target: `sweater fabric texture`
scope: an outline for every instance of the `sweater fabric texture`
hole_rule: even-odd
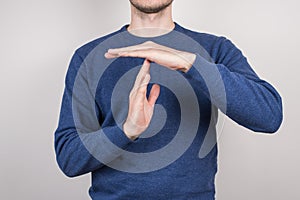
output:
[[[93,200],[125,200],[129,199],[158,200],[162,199],[189,200],[215,200],[215,175],[217,171],[217,150],[216,137],[217,109],[221,111],[237,123],[256,132],[273,133],[277,131],[282,121],[282,104],[280,95],[269,83],[261,79],[250,66],[242,52],[229,40],[224,37],[191,31],[175,23],[175,27],[171,32],[155,37],[140,37],[130,34],[127,30],[128,25],[123,26],[120,30],[90,42],[76,50],[71,60],[66,76],[65,85],[58,126],[55,132],[55,151],[58,164],[62,171],[69,177],[75,177],[91,172],[92,181],[89,193]],[[167,69],[151,62],[151,82],[148,86],[148,95],[153,83],[161,82],[161,90],[156,104],[158,108],[155,112],[152,120],[157,119],[154,123],[153,130],[147,132],[148,136],[141,137],[133,141],[126,137],[120,125],[125,120],[128,107],[128,93],[134,83],[136,74],[145,59],[139,58],[119,58],[108,61],[103,55],[107,49],[139,44],[147,41],[152,41],[159,44],[191,52],[196,54],[196,60],[192,67],[186,73]],[[142,156],[155,151],[160,153],[139,162],[134,156]],[[176,137],[180,126],[187,127]],[[109,141],[117,147],[105,146]],[[156,122],[161,127],[155,130]],[[168,151],[162,148],[169,145]],[[126,82],[119,83],[122,78]],[[96,117],[97,125],[92,116]],[[114,92],[118,86],[118,92]],[[193,92],[188,92],[192,88]]]

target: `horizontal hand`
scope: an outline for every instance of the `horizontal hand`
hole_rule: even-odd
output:
[[[181,51],[164,46],[158,44],[151,41],[148,41],[141,44],[137,45],[120,48],[114,49],[110,49],[105,53],[105,57],[109,59],[111,58],[124,57],[135,57],[144,58],[150,61],[166,67],[173,70],[180,70],[186,73],[190,69],[193,64],[195,60],[196,56],[195,54],[189,52]]]

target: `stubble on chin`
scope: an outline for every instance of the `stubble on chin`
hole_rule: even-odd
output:
[[[148,14],[158,13],[162,11],[172,4],[173,0],[170,0],[162,4],[157,5],[153,6],[149,6],[141,4],[142,3],[137,2],[134,0],[130,0],[131,5],[135,7],[135,8],[141,12]]]

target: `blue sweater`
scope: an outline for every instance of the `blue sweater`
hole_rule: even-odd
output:
[[[151,38],[138,37],[130,34],[127,30],[127,25],[112,34],[99,38],[77,49],[72,58],[66,75],[65,86],[58,127],[55,133],[55,148],[58,165],[67,176],[73,177],[92,172],[92,184],[89,190],[90,197],[95,200],[138,199],[193,199],[213,200],[215,195],[214,177],[217,171],[217,161],[216,128],[217,115],[215,111],[219,109],[238,124],[257,132],[273,133],[278,129],[282,121],[282,104],[280,96],[271,85],[257,76],[241,52],[228,39],[207,34],[190,31],[176,24],[174,30],[164,35]],[[187,73],[172,71],[152,63],[151,71],[152,81],[161,85],[161,92],[157,102],[161,109],[155,110],[154,116],[160,129],[147,131],[149,135],[132,141],[127,138],[120,127],[126,115],[129,91],[133,84],[138,67],[144,62],[142,58],[120,58],[109,61],[104,58],[104,53],[107,49],[138,44],[149,40],[170,47],[195,53],[197,57],[191,69]],[[146,159],[142,159],[155,151],[160,153]],[[184,123],[186,128],[179,132],[180,126]],[[126,84],[119,83],[120,79],[124,79]],[[165,150],[168,145],[174,147]],[[165,120],[159,117],[165,115]],[[115,145],[110,146],[108,141]],[[188,111],[183,110],[184,105]],[[114,92],[118,86],[118,92]],[[193,92],[189,92],[192,87]]]

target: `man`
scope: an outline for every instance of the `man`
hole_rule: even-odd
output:
[[[91,42],[78,49],[73,57],[68,70],[65,89],[58,128],[55,133],[55,147],[59,166],[67,176],[72,177],[92,172],[92,185],[89,192],[92,199],[197,199],[211,200],[215,198],[214,178],[217,170],[217,148],[215,142],[216,109],[219,109],[236,122],[254,131],[274,133],[279,127],[282,120],[282,106],[280,96],[270,84],[260,79],[251,68],[242,53],[226,38],[190,31],[173,22],[172,17],[172,0],[131,0],[131,22],[116,32]],[[164,109],[156,109],[156,105],[162,105]]]

